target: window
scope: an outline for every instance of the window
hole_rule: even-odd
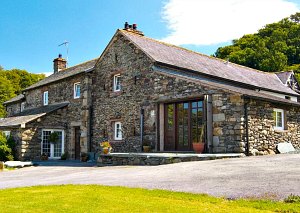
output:
[[[80,82],[76,83],[74,85],[74,99],[80,98],[81,90],[80,86]]]
[[[114,139],[117,140],[122,140],[122,127],[121,122],[115,122],[114,125]]]
[[[43,94],[43,103],[44,105],[48,105],[48,91],[45,91]]]
[[[115,76],[114,74],[113,83],[113,90],[114,92],[121,91],[121,76],[120,74],[116,74]]]
[[[25,102],[22,102],[20,107],[20,111],[23,112],[25,108]]]
[[[277,130],[284,130],[284,111],[281,109],[274,109],[273,112],[273,116],[275,123],[274,129]]]

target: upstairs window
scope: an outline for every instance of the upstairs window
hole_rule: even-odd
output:
[[[25,108],[25,102],[22,102],[20,107],[20,111],[23,112]]]
[[[276,109],[276,107],[273,111],[273,116],[275,123],[274,129],[277,130],[284,130],[284,111],[281,109]]]
[[[44,106],[48,105],[48,91],[45,91],[43,94],[43,104]]]
[[[81,89],[80,82],[76,83],[74,85],[74,99],[80,98],[81,93]]]
[[[115,76],[114,74],[113,81],[113,91],[116,92],[121,91],[121,74],[116,74]]]
[[[114,139],[117,140],[122,140],[122,126],[121,122],[115,122],[114,125]]]

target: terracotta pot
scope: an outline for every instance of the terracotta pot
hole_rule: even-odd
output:
[[[103,148],[103,154],[109,154],[109,148]]]
[[[81,156],[81,161],[83,162],[87,162],[88,158],[88,156]]]
[[[143,151],[146,152],[150,152],[151,150],[151,146],[143,146]]]
[[[202,153],[204,150],[205,144],[203,143],[195,143],[191,144],[193,145],[193,150],[198,154]]]

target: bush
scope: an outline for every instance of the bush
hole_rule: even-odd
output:
[[[284,202],[289,203],[300,203],[300,196],[298,195],[294,195],[293,194],[289,195],[285,200],[284,198]]]
[[[7,140],[5,136],[0,132],[0,161],[10,161],[14,159],[12,154],[12,150],[9,146],[7,142]]]

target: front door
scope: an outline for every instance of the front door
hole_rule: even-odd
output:
[[[78,160],[80,159],[80,127],[75,127],[75,159]]]
[[[42,132],[42,139],[41,150],[41,154],[46,154],[51,159],[59,159],[64,152],[64,131],[62,130],[47,129],[43,129]],[[51,143],[49,140],[50,134],[54,132],[56,132],[58,135],[58,141],[54,143]]]
[[[192,143],[200,140],[200,131],[203,124],[203,100],[193,100],[195,101],[190,101],[175,103],[165,104],[165,124],[164,128],[165,130],[164,151],[192,151]]]

